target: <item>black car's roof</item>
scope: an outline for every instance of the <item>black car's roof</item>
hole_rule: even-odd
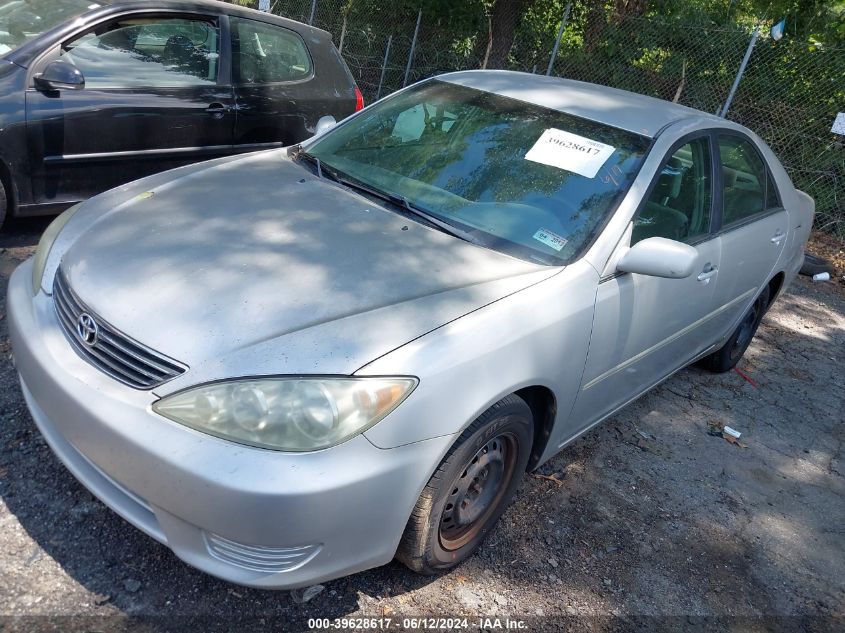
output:
[[[247,17],[253,19],[259,19],[263,21],[274,22],[288,26],[296,26],[297,30],[306,30],[319,32],[331,36],[327,31],[268,12],[263,12],[219,0],[95,0],[98,4],[124,8],[141,8],[145,9],[166,8],[174,8],[188,10],[211,10],[216,12]]]

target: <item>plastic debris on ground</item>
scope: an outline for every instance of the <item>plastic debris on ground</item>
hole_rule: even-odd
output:
[[[729,426],[723,424],[717,420],[713,420],[708,423],[708,434],[714,436],[721,437],[730,443],[743,448],[747,448],[746,444],[740,441],[742,433]]]

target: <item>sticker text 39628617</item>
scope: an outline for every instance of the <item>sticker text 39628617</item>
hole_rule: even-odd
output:
[[[548,165],[569,171],[588,178],[594,178],[600,169],[616,149],[612,146],[555,128],[550,128],[545,130],[538,140],[526,154],[524,159]]]

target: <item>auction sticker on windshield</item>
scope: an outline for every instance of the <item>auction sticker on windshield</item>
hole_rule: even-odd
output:
[[[552,166],[572,172],[588,178],[594,178],[599,170],[613,153],[616,148],[578,135],[554,128],[550,128],[545,130],[538,140],[526,154],[525,159],[535,162]]]

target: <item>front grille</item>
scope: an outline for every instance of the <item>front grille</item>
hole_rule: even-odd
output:
[[[182,374],[187,369],[176,361],[160,354],[133,340],[109,325],[86,307],[71,290],[61,268],[56,274],[53,286],[53,298],[57,314],[63,330],[75,351],[83,358],[102,371],[117,380],[136,389],[151,389]],[[77,330],[81,315],[87,315],[96,326],[96,335],[93,344],[85,344]]]
[[[207,549],[214,557],[234,565],[250,570],[270,573],[289,571],[303,565],[311,560],[321,549],[321,545],[311,545],[295,547],[273,547],[245,545],[225,538],[213,533],[205,532]]]

